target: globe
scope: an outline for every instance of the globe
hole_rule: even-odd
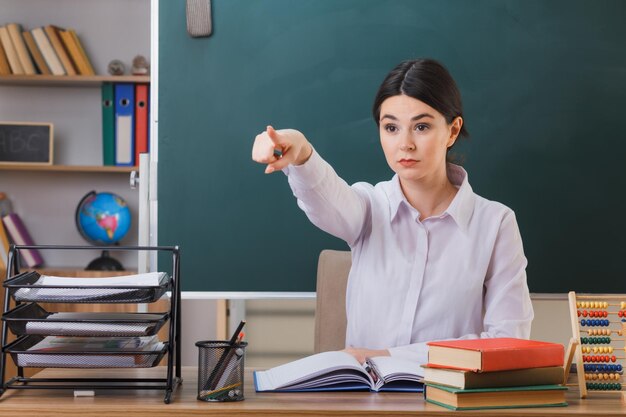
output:
[[[91,191],[82,198],[77,207],[75,215],[76,226],[80,234],[89,242],[94,245],[116,245],[128,232],[131,225],[131,214],[127,204],[124,199],[113,193]],[[87,269],[110,270],[122,270],[123,268],[119,262],[109,256],[108,251],[103,251],[102,256],[89,263]]]

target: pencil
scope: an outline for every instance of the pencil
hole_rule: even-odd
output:
[[[234,347],[236,344],[240,333],[246,322],[242,320],[233,334],[229,342],[229,346],[225,348],[217,363],[206,382],[205,386],[205,390],[214,391],[216,385],[219,380],[219,378],[223,373],[227,365],[230,358],[234,353]]]

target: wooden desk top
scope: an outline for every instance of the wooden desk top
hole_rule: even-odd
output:
[[[577,390],[568,391],[569,407],[486,410],[454,412],[432,404],[425,403],[421,394],[405,393],[336,392],[330,393],[254,393],[251,370],[247,370],[244,395],[246,399],[240,402],[226,403],[209,403],[197,400],[197,371],[195,367],[184,367],[183,372],[183,383],[174,394],[170,404],[163,404],[164,391],[158,390],[131,391],[127,390],[96,391],[96,397],[74,397],[71,390],[9,390],[0,397],[0,415],[38,416],[106,416],[110,415],[155,416],[217,415],[230,417],[249,416],[366,416],[443,416],[448,415],[461,416],[493,415],[504,416],[626,416],[626,405],[622,405],[620,393],[608,393],[592,394],[592,398],[580,401]],[[164,378],[165,367],[125,370],[63,370],[45,369],[37,377],[141,377]]]

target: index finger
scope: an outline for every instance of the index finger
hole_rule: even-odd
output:
[[[270,125],[269,124],[266,128],[266,132],[273,144],[279,146],[280,137],[277,131]]]

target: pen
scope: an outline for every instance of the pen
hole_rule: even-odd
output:
[[[233,355],[235,349],[233,348],[237,343],[238,338],[246,322],[245,320],[242,320],[233,334],[229,342],[229,346],[225,348],[217,363],[207,381],[204,388],[211,391],[216,389],[215,388],[219,379],[219,378],[223,373],[228,363],[228,359]]]

